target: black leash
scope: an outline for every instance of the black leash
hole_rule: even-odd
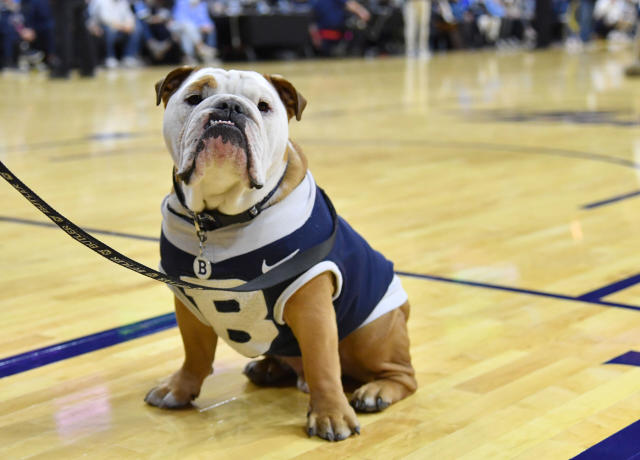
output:
[[[233,288],[222,288],[208,287],[184,281],[152,269],[129,258],[89,234],[59,213],[49,205],[21,181],[0,160],[0,175],[33,205],[65,232],[74,239],[110,261],[135,272],[160,282],[181,288],[239,292],[259,291],[276,285],[306,271],[324,259],[333,247],[337,231],[338,221],[336,212],[331,202],[321,187],[316,188],[323,194],[332,217],[333,227],[331,235],[323,242],[304,251],[299,252],[293,258],[252,280]]]

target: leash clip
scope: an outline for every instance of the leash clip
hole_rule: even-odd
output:
[[[204,248],[204,244],[207,239],[206,231],[202,230],[201,221],[202,214],[195,214],[193,219],[197,237],[199,241],[200,247],[200,256],[203,257]]]
[[[211,264],[204,256],[204,248],[207,238],[206,231],[202,229],[202,221],[200,220],[201,214],[195,214],[193,219],[196,232],[199,242],[199,256],[194,259],[193,268],[195,275],[200,279],[209,279],[211,272]]]

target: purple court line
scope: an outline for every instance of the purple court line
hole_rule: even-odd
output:
[[[640,352],[636,351],[630,351],[623,354],[606,362],[605,364],[618,364],[625,365],[636,366],[640,367]]]
[[[581,209],[589,210],[601,207],[639,196],[640,196],[640,190],[635,191],[620,195],[607,199],[587,204],[582,206]]]
[[[83,354],[167,329],[176,325],[173,313],[170,313],[156,317],[72,340],[0,360],[0,378],[22,372],[51,363]],[[452,279],[428,275],[397,271],[397,275],[421,279],[444,282],[482,288],[557,299],[571,301],[636,310],[640,310],[637,306],[599,301],[582,300],[578,298],[538,291],[515,288],[463,280]]]
[[[0,360],[0,378],[12,375],[84,354],[155,333],[177,326],[174,312],[152,318],[67,341],[5,358]]]
[[[448,278],[437,276],[396,271],[397,274],[403,276],[430,280],[476,287],[537,296],[569,301],[574,301],[593,304],[603,306],[614,307],[633,310],[640,311],[640,307],[627,304],[603,301],[598,298],[593,299],[589,298],[576,297],[528,289],[524,289],[486,283],[458,279]]]
[[[588,449],[572,459],[573,460],[636,460],[640,458],[640,420],[639,420]]]
[[[153,237],[128,233],[82,227],[86,232],[109,236],[113,236],[125,238],[141,240],[144,241],[159,242],[159,237]],[[39,220],[26,219],[0,215],[0,222],[4,222],[52,228],[56,229],[58,228],[54,223],[41,221]]]
[[[640,283],[640,274],[636,274],[610,284],[579,296],[578,299],[589,302],[596,302],[605,297],[617,292]]]

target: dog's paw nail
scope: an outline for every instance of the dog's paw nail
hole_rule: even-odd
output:
[[[315,434],[315,429],[311,427],[308,427],[307,429],[307,433],[308,437],[313,437]]]
[[[156,395],[156,389],[154,388],[147,393],[144,399],[144,402],[152,406],[156,406],[156,407],[160,404]]]
[[[380,411],[386,409],[389,405],[389,403],[385,401],[380,397],[377,397],[376,402],[376,406],[378,411]]]
[[[339,433],[337,433],[334,440],[337,441],[341,441],[347,438],[348,437]]]
[[[360,435],[360,427],[359,425],[355,427],[354,426],[353,432],[358,435]]]

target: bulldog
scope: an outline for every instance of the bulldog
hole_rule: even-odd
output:
[[[334,214],[327,196],[317,187],[301,149],[288,138],[288,123],[293,116],[300,121],[307,100],[283,77],[246,71],[183,67],[174,70],[156,84],[157,104],[164,103],[163,135],[174,164],[174,188],[162,203],[161,270],[191,283],[223,290],[203,290],[173,287],[176,316],[186,355],[181,368],[149,392],[144,401],[153,406],[169,409],[186,407],[198,396],[204,379],[211,374],[218,337],[245,356],[261,358],[248,363],[243,372],[253,384],[268,386],[290,381],[309,394],[306,434],[335,442],[361,432],[356,412],[378,412],[416,391],[416,382],[410,356],[407,323],[410,308],[405,291],[393,271],[393,264],[372,248],[345,221]],[[289,273],[274,286],[250,292],[226,291],[283,265],[331,237],[331,251],[312,267]],[[347,399],[341,384],[344,375],[362,383]]]

